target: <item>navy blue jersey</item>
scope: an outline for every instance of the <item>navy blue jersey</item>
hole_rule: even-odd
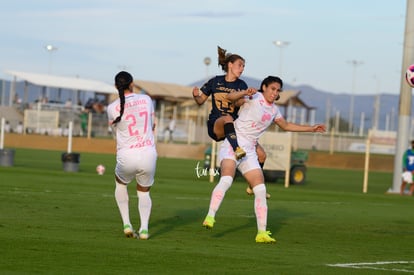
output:
[[[227,94],[236,91],[246,90],[248,88],[246,83],[243,80],[239,79],[233,82],[227,82],[224,75],[220,75],[213,78],[203,85],[200,90],[206,95],[212,97],[212,109],[209,116],[209,120],[214,121],[218,118],[226,114],[230,114],[236,120],[239,108],[234,105],[235,104],[226,98]]]

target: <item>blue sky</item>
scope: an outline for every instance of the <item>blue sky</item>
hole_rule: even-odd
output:
[[[223,73],[217,65],[217,45],[246,58],[246,67],[243,75],[260,79],[270,75],[281,75],[284,81],[292,85],[306,84],[331,93],[348,93],[352,91],[353,67],[349,62],[353,60],[364,62],[355,71],[355,94],[373,94],[377,92],[399,94],[405,21],[406,0],[354,0],[340,1],[318,0],[309,1],[303,0],[206,0],[202,1],[186,0],[163,1],[159,0],[72,0],[68,1],[44,0],[31,1],[16,0],[0,2],[0,78],[11,79],[4,71],[13,70],[71,76],[100,80],[112,84],[114,75],[120,70],[126,69],[132,73],[136,79],[175,83],[186,85],[210,76]],[[281,50],[272,43],[277,40],[290,41],[289,45]],[[49,44],[58,47],[56,51],[48,52],[44,47]],[[205,57],[211,57],[212,63],[207,67],[203,61]],[[282,72],[279,62],[282,54]]]

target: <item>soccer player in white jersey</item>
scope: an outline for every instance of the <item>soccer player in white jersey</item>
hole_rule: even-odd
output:
[[[150,189],[154,182],[154,177],[156,166],[157,154],[155,146],[155,141],[153,132],[154,128],[154,110],[153,103],[150,97],[146,95],[133,93],[133,77],[128,72],[122,71],[115,76],[115,85],[118,91],[119,98],[110,104],[107,109],[109,123],[116,137],[117,145],[115,176],[115,198],[122,218],[124,233],[126,237],[145,239],[149,239],[148,227],[152,206],[152,201],[150,195]],[[129,210],[129,199],[127,186],[134,178],[137,183],[138,208],[140,219],[140,227],[138,231],[138,236],[134,231],[130,221]]]
[[[262,170],[258,162],[256,147],[259,138],[272,123],[276,123],[280,128],[286,131],[299,132],[325,132],[325,125],[317,124],[312,126],[295,124],[286,121],[278,108],[273,102],[279,98],[279,93],[282,91],[283,83],[279,77],[269,76],[262,81],[259,93],[249,96],[240,92],[231,94],[228,97],[242,105],[239,112],[239,116],[235,123],[235,128],[237,135],[239,144],[246,152],[246,157],[240,160],[236,160],[233,149],[226,139],[221,146],[219,154],[221,173],[220,180],[212,192],[208,213],[202,225],[208,229],[213,229],[215,221],[215,216],[224,198],[226,191],[231,187],[235,173],[236,167],[241,172],[249,184],[255,194],[254,207],[257,223],[257,234],[255,240],[258,243],[276,243],[275,239],[271,237],[271,232],[267,230],[267,210],[266,189]]]

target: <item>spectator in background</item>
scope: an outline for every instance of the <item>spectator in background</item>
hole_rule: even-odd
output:
[[[414,170],[414,140],[412,140],[411,143],[411,148],[406,150],[403,156],[403,164],[402,183],[400,189],[400,194],[403,195],[405,194],[405,189],[407,184],[411,185],[410,186],[409,193],[407,193],[411,196],[412,196],[414,191],[413,176]]]
[[[169,118],[169,122],[168,126],[164,129],[164,134],[165,138],[164,140],[168,142],[172,142],[173,140],[173,131],[174,133],[176,123],[172,115]],[[166,133],[167,131],[168,133],[168,140],[166,135]]]
[[[89,110],[87,109],[83,109],[80,115],[81,129],[81,134],[82,136],[86,136],[87,134],[87,128],[88,122]]]
[[[13,101],[14,104],[19,104],[19,106],[22,102],[22,101],[18,94],[15,94]]]
[[[4,130],[5,133],[10,133],[11,131],[11,127],[9,121],[5,121]]]
[[[68,101],[65,102],[65,107],[67,108],[71,108],[72,106],[72,101],[70,98],[66,100]]]
[[[89,98],[86,103],[84,107],[86,108],[84,109],[89,109],[89,110],[93,109],[93,106],[94,102],[93,98]]]
[[[47,104],[49,102],[48,97],[42,97],[41,102],[43,104]]]
[[[59,136],[63,136],[64,135],[64,131],[61,125],[62,124],[58,124],[57,135]]]
[[[15,132],[19,134],[23,134],[23,124],[20,120],[19,122],[15,129]]]

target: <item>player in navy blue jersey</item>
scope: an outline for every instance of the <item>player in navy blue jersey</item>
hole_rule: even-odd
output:
[[[236,159],[241,159],[246,155],[245,151],[239,146],[233,122],[237,117],[239,106],[235,105],[232,101],[227,98],[228,94],[235,92],[242,92],[249,96],[255,93],[257,89],[248,88],[247,84],[239,78],[244,71],[245,61],[240,55],[228,53],[223,49],[218,46],[218,63],[226,74],[217,76],[211,79],[200,88],[194,86],[193,93],[193,97],[197,104],[202,105],[211,95],[212,101],[212,108],[207,123],[208,133],[211,138],[216,141],[220,141],[226,138],[230,143],[234,151]],[[261,155],[265,158],[264,150]]]

